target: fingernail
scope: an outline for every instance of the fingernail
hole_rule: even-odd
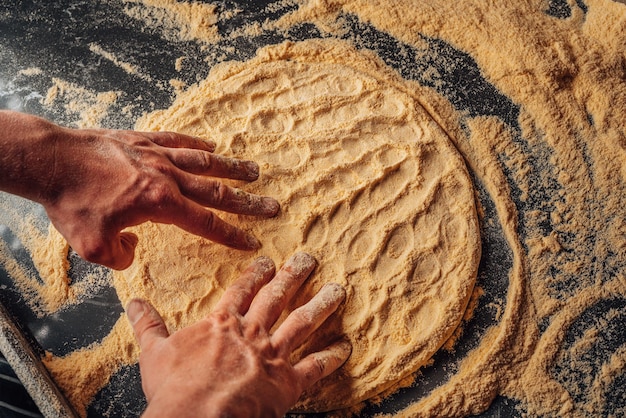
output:
[[[257,163],[252,161],[246,161],[245,164],[248,175],[251,180],[256,180],[259,176],[259,167]]]
[[[329,301],[330,300],[334,302],[339,302],[345,300],[346,296],[346,290],[340,284],[334,283],[326,283],[319,292],[325,297],[329,297]]]
[[[265,256],[261,256],[256,259],[254,263],[256,270],[256,272],[262,275],[269,271],[275,270],[275,265],[274,263],[269,257]]]
[[[126,308],[126,313],[129,321],[133,326],[145,315],[146,309],[144,302],[138,299],[132,299],[128,304]]]
[[[278,213],[280,209],[280,205],[278,201],[272,198],[268,197],[263,197],[262,200],[263,205],[265,212],[268,216],[274,216]]]
[[[346,340],[342,340],[338,342],[337,342],[335,347],[337,348],[338,353],[344,361],[348,359],[352,352],[352,346],[350,342]]]
[[[259,240],[251,234],[247,234],[246,239],[247,248],[250,250],[257,250],[261,248],[261,244]]]
[[[299,252],[295,254],[286,262],[285,267],[290,268],[293,274],[297,276],[305,272],[311,270],[315,267],[317,263],[314,257],[307,253],[303,252]]]
[[[206,144],[209,152],[214,152],[216,148],[216,143],[210,140],[206,140],[199,138],[201,140]]]

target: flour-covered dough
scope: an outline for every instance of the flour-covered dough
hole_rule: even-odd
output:
[[[190,324],[207,314],[226,288],[257,255],[268,255],[280,265],[297,250],[313,253],[320,265],[300,292],[294,306],[304,303],[327,281],[342,283],[348,294],[345,304],[319,331],[315,346],[306,345],[301,354],[320,348],[336,335],[345,335],[353,344],[353,354],[344,367],[306,392],[297,406],[297,410],[322,411],[351,406],[390,388],[425,364],[457,328],[474,285],[480,254],[480,240],[472,185],[464,162],[443,131],[413,97],[379,61],[340,42],[317,40],[294,44],[288,43],[263,49],[251,61],[221,65],[212,71],[209,78],[180,96],[170,108],[142,118],[137,129],[177,131],[214,140],[218,145],[217,153],[257,161],[262,169],[259,180],[235,185],[253,193],[272,196],[282,204],[279,217],[264,219],[219,213],[223,218],[252,232],[264,245],[257,253],[241,252],[195,237],[172,226],[148,224],[133,228],[140,238],[135,262],[128,270],[115,274],[116,287],[123,305],[132,297],[147,297],[164,316],[171,330]]]

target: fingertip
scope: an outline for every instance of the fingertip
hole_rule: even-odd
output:
[[[164,338],[169,335],[167,328],[161,316],[152,305],[143,299],[134,298],[129,301],[126,307],[126,314],[135,335],[135,337],[140,347],[145,347],[151,339],[158,338]]]
[[[205,145],[205,150],[212,153],[214,152],[217,146],[217,145],[214,141],[210,140],[202,139],[204,138],[195,137],[195,139],[201,142]]]
[[[280,209],[280,205],[278,201],[276,199],[269,197],[263,197],[262,200],[261,198],[264,211],[264,215],[268,217],[273,217],[277,215]]]
[[[317,262],[314,256],[309,253],[303,251],[299,251],[294,254],[294,259],[297,259],[304,260],[309,264],[313,265],[317,265]]]
[[[128,319],[132,326],[133,326],[144,316],[145,312],[145,303],[142,299],[134,298],[130,300],[125,309]]]
[[[324,351],[318,353],[318,361],[320,361],[327,367],[322,373],[322,378],[332,373],[341,367],[349,358],[352,352],[352,345],[348,340],[342,339],[327,347]]]
[[[232,235],[225,238],[218,236],[210,238],[213,241],[218,242],[229,247],[239,250],[246,251],[255,251],[259,250],[262,246],[261,242],[253,235],[242,230],[238,228],[235,228],[236,230]]]
[[[345,364],[352,352],[352,345],[346,340],[340,340],[332,344],[322,351],[310,354],[294,366],[297,371],[300,375],[303,381],[304,387],[308,387],[323,378],[331,374]]]
[[[317,265],[317,261],[311,254],[301,251],[296,253],[285,263],[284,267],[290,270],[294,275],[298,276],[305,273],[310,273]]]
[[[329,347],[329,350],[334,352],[336,354],[337,358],[340,362],[340,366],[342,365],[347,361],[351,354],[353,349],[352,345],[349,341],[344,339],[345,340],[340,340]]]
[[[330,300],[336,301],[339,303],[343,302],[346,299],[347,293],[344,287],[337,283],[331,282],[325,284],[322,288],[319,293],[325,296]]]
[[[233,284],[227,288],[222,296],[214,308],[214,312],[221,310],[227,312],[231,312],[235,311],[243,316],[248,310],[253,300],[261,288],[271,280],[275,272],[275,267],[274,263],[269,257],[261,256],[252,261],[247,268]]]
[[[245,237],[244,245],[243,250],[253,251],[257,250],[261,248],[261,243],[256,237],[251,234],[247,233]]]
[[[247,180],[252,181],[257,180],[259,176],[260,172],[260,170],[259,166],[256,162],[252,161],[243,161],[242,164],[243,164],[245,168],[245,172],[247,176]]]
[[[271,274],[275,273],[275,264],[272,259],[266,256],[261,256],[256,258],[253,263],[253,267],[257,273],[262,275]]]

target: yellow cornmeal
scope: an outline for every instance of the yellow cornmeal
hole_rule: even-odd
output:
[[[123,0],[125,6],[124,11],[130,17],[140,22],[147,23],[158,28],[166,39],[178,42],[196,40],[204,42],[213,42],[219,39],[217,28],[218,17],[215,12],[217,6],[197,1],[187,2],[172,0]]]
[[[258,254],[236,251],[188,234],[173,226],[148,223],[131,229],[140,237],[134,264],[123,272],[114,274],[114,285],[124,306],[133,296],[148,299],[164,317],[171,332],[206,316],[227,287],[255,256],[267,255],[281,264],[295,251],[309,251],[320,262],[315,274],[299,292],[292,309],[308,301],[324,282],[338,282],[347,289],[347,301],[339,313],[322,327],[314,344],[305,344],[301,352],[321,349],[342,334],[353,344],[352,356],[337,374],[316,384],[304,394],[295,409],[305,411],[325,411],[351,407],[397,385],[427,362],[458,326],[473,288],[480,255],[480,241],[472,186],[465,165],[441,129],[403,88],[402,81],[373,57],[363,56],[341,41],[311,41],[265,48],[251,61],[217,67],[205,82],[183,94],[169,110],[146,115],[137,127],[143,130],[171,130],[216,140],[219,153],[257,160],[263,173],[257,182],[237,185],[252,193],[275,196],[282,204],[281,213],[271,220],[221,214],[228,221],[247,228],[264,243]],[[111,337],[100,345],[64,358],[46,358],[51,370],[75,404],[103,383],[102,354],[112,350],[111,358],[128,364],[137,360],[133,337],[123,321],[116,323]],[[81,374],[70,372],[80,363]]]
[[[207,80],[178,98],[169,110],[146,115],[136,126],[141,130],[170,130],[213,139],[220,145],[216,152],[259,162],[262,175],[256,182],[238,186],[255,194],[274,196],[282,205],[280,215],[269,220],[223,215],[226,220],[249,229],[264,245],[257,254],[235,251],[188,235],[175,227],[149,224],[133,229],[141,239],[133,266],[115,277],[115,286],[124,304],[134,297],[146,297],[165,315],[172,330],[194,322],[207,315],[219,296],[255,256],[266,255],[280,263],[298,249],[312,253],[320,263],[315,274],[299,292],[294,308],[312,297],[324,282],[335,281],[347,288],[347,301],[340,314],[321,329],[322,339],[302,350],[320,349],[343,333],[353,345],[352,355],[340,373],[309,389],[296,408],[308,411],[324,411],[349,407],[382,392],[426,363],[457,327],[472,291],[479,260],[480,244],[473,190],[465,165],[442,130],[402,87],[398,77],[340,41],[309,41],[297,44],[286,44],[261,50],[257,58],[241,64],[216,67]]]
[[[587,416],[604,410],[611,401],[610,389],[623,375],[626,353],[622,347],[591,364],[584,354],[587,347],[594,345],[609,322],[620,313],[609,311],[603,320],[591,324],[569,349],[567,330],[578,323],[585,312],[602,301],[626,296],[626,238],[624,184],[626,177],[626,136],[623,112],[626,107],[626,85],[624,73],[626,34],[626,8],[617,2],[594,0],[570,2],[571,16],[561,20],[547,15],[548,2],[451,2],[440,0],[427,2],[309,1],[276,23],[267,23],[264,28],[285,29],[302,22],[314,23],[325,35],[347,36],[343,22],[350,14],[422,52],[425,38],[439,39],[470,56],[476,63],[483,78],[520,108],[513,128],[494,116],[471,116],[457,111],[445,97],[417,82],[397,80],[393,88],[413,98],[445,132],[494,203],[500,225],[513,259],[513,266],[507,273],[509,282],[506,299],[498,304],[498,321],[482,336],[478,347],[469,352],[448,381],[398,413],[402,416],[462,416],[485,411],[497,394],[518,400],[529,415]],[[577,371],[589,382],[587,393],[577,394],[575,383],[555,371],[560,364]],[[358,62],[369,59],[371,76],[389,71],[366,51],[360,51]],[[85,405],[98,386],[94,383],[81,399],[68,380],[59,380],[66,390],[75,394],[74,402]],[[262,122],[266,129],[280,129],[287,121],[271,118]],[[50,367],[54,374],[72,362],[51,358]],[[542,206],[532,199],[537,189],[549,189]],[[135,354],[130,344],[119,358],[120,362],[131,361]],[[523,204],[534,205],[532,210],[517,211]],[[235,145],[244,143],[245,137],[233,138]],[[122,340],[130,341],[128,328]],[[232,153],[242,152],[234,146]]]

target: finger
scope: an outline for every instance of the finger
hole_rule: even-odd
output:
[[[170,148],[188,148],[196,150],[201,150],[211,152],[215,151],[216,144],[212,141],[173,132],[166,131],[162,132],[137,132],[138,134],[143,135],[159,146]]]
[[[254,321],[268,331],[276,321],[295,293],[316,266],[316,260],[310,255],[300,251],[291,257],[268,284],[260,290],[254,299],[246,315],[246,320]]]
[[[305,389],[311,386],[319,380],[329,375],[343,365],[350,355],[352,350],[350,343],[346,341],[339,341],[322,351],[310,354],[293,366],[296,374],[300,380],[301,386]]]
[[[236,312],[241,315],[245,314],[258,291],[272,278],[275,272],[275,266],[273,261],[267,257],[259,257],[250,265],[232,285],[228,287],[214,308],[215,311],[222,310],[226,310],[232,312]]]
[[[260,248],[261,244],[254,236],[224,221],[212,212],[198,204],[185,198],[175,212],[173,210],[164,222],[173,223],[186,231],[232,248],[243,250],[255,250]]]
[[[288,355],[305,341],[337,308],[346,297],[346,293],[344,289],[341,285],[334,283],[328,283],[306,304],[291,312],[287,318],[275,332],[271,338],[273,345],[279,349],[283,355]]]
[[[169,333],[163,320],[159,314],[150,303],[140,299],[133,299],[127,304],[126,311],[127,317],[132,327],[136,339],[139,345],[142,350],[148,349],[150,345],[157,341],[168,337]]]
[[[248,181],[253,181],[257,179],[259,175],[259,167],[257,163],[253,161],[235,159],[197,150],[177,150],[170,151],[169,156],[170,160],[178,167],[183,170],[192,173],[206,175],[217,177]]]
[[[203,178],[198,176],[184,175],[179,174],[178,179],[179,187],[182,194],[193,200],[201,205],[233,213],[269,217],[275,216],[281,207],[275,199],[248,193],[215,180]]]

